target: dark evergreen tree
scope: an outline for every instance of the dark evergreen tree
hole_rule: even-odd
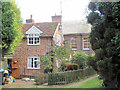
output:
[[[91,57],[89,57],[89,65],[91,65],[99,74],[102,77],[103,81],[103,86],[105,87],[120,88],[120,2],[91,2],[88,7],[91,11],[89,15],[87,16],[88,24],[89,22],[92,26],[91,30],[92,30],[90,34],[90,41],[92,48],[95,52],[95,56]]]

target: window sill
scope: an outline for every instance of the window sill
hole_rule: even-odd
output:
[[[36,69],[41,69],[39,68],[28,68],[26,69],[31,69],[35,70]]]
[[[31,45],[33,44],[28,44],[28,46],[39,46],[41,44],[35,44]]]
[[[72,48],[73,52],[75,50],[76,52],[77,48]]]
[[[91,49],[87,48],[83,48],[83,50],[84,50],[86,51]]]

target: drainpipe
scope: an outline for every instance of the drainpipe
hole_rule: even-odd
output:
[[[81,39],[80,37],[81,41],[81,52],[82,50],[83,42],[82,38],[82,34],[80,34]]]
[[[51,46],[53,46],[53,36],[51,39]]]

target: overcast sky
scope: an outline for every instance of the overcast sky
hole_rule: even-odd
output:
[[[23,19],[23,20],[25,24],[25,20],[30,18],[30,15],[33,15],[33,18],[35,22],[50,22],[51,20],[51,16],[54,16],[56,13],[56,15],[60,15],[61,13],[61,6],[60,2],[62,1],[62,13],[63,19],[61,20],[66,21],[77,20],[81,20],[85,19],[85,14],[84,14],[89,2],[89,0],[16,0],[16,3],[18,7],[19,7],[21,11],[21,15]]]

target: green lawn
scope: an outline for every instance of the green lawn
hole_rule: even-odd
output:
[[[85,82],[75,87],[70,87],[73,88],[101,88],[102,86],[102,80],[99,80],[97,76],[96,78],[93,79]]]

